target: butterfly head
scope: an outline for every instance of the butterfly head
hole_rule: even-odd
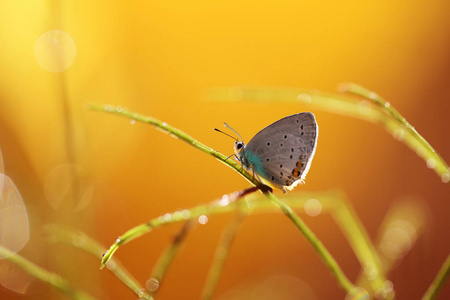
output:
[[[241,162],[244,155],[245,143],[244,143],[242,138],[237,131],[236,131],[228,125],[229,124],[224,123],[224,126],[228,128],[234,132],[238,137],[239,138],[237,138],[226,133],[216,128],[213,129],[228,136],[234,139],[235,140],[234,145],[234,151],[237,157]]]
[[[245,145],[243,141],[236,140],[234,144],[234,151],[236,155],[239,159],[243,156],[244,148],[245,150]]]

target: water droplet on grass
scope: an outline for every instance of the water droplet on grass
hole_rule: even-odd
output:
[[[191,212],[188,210],[186,209],[181,212],[183,218],[185,219],[189,219],[191,216]]]
[[[157,291],[160,285],[160,283],[157,279],[152,277],[146,281],[146,287],[149,292],[153,292]]]
[[[198,217],[198,221],[201,225],[205,225],[208,221],[208,217],[206,215],[202,215]]]
[[[164,220],[167,222],[171,221],[172,217],[173,216],[169,213],[166,213],[164,216]]]
[[[434,169],[436,167],[437,163],[435,159],[433,158],[428,158],[426,164],[427,162],[427,167],[431,169]]]
[[[229,203],[229,199],[228,195],[222,195],[224,196],[220,199],[222,200],[219,200],[219,206],[223,206],[221,207],[228,205]]]
[[[359,287],[355,287],[346,295],[345,300],[367,300],[370,298],[368,292],[363,288]]]
[[[402,141],[404,137],[405,132],[402,128],[398,128],[393,131],[393,138],[398,141]]]
[[[378,98],[378,96],[375,92],[371,92],[368,94],[368,98],[373,100],[377,98]]]
[[[450,182],[450,173],[445,173],[441,175],[441,180],[443,183],[447,183]]]

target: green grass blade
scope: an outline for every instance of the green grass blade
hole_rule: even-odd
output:
[[[449,255],[441,267],[438,273],[432,283],[423,297],[422,300],[431,300],[436,299],[440,291],[444,285],[450,274],[450,255]]]
[[[25,271],[37,279],[49,285],[58,290],[72,299],[83,300],[90,300],[95,298],[87,293],[71,286],[69,282],[60,276],[55,273],[48,271],[41,267],[31,262],[22,256],[14,253],[4,247],[0,246],[0,256],[5,257],[9,261],[19,266]]]
[[[303,234],[319,255],[335,277],[340,285],[348,292],[355,288],[355,287],[346,276],[332,255],[328,251],[319,239],[315,235],[298,215],[283,201],[274,196],[272,193],[268,192],[269,193],[265,193],[266,197],[279,207],[282,211],[294,224],[299,230]]]
[[[247,215],[247,213],[239,212],[228,225],[223,232],[221,237],[208,273],[201,299],[207,300],[212,299],[213,293],[218,283],[231,247],[231,246],[236,235]]]
[[[107,250],[99,243],[88,236],[84,233],[79,231],[73,231],[56,224],[47,224],[44,228],[48,235],[49,240],[54,243],[63,243],[82,250],[98,258],[101,258],[103,253]],[[128,287],[141,299],[145,299],[149,300],[153,298],[148,294],[146,293],[144,288],[128,271],[119,261],[113,258],[107,268],[121,281]]]
[[[175,257],[178,253],[182,244],[186,237],[188,233],[192,228],[194,224],[192,220],[188,220],[183,226],[176,236],[173,239],[172,243],[167,247],[158,260],[155,265],[153,269],[150,277],[146,286],[147,290],[152,296],[156,294],[160,287],[163,282],[164,277],[168,270]]]
[[[429,144],[406,120],[391,104],[380,97],[375,93],[355,84],[348,83],[341,86],[341,90],[345,91],[364,98],[363,100],[340,94],[325,93],[317,90],[286,88],[267,88],[263,87],[247,88],[231,87],[233,88],[219,88],[213,89],[206,93],[206,98],[213,101],[231,101],[284,102],[297,103],[308,107],[346,116],[358,118],[373,123],[382,125],[394,138],[404,143],[424,160],[429,168],[433,169],[440,177],[443,183],[450,183],[450,169],[448,165],[436,151]]]

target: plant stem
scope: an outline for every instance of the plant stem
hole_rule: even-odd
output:
[[[202,294],[201,299],[208,300],[212,298],[213,294],[219,280],[225,264],[230,249],[234,239],[242,223],[246,219],[247,213],[239,212],[228,225],[223,232],[218,245],[216,249],[214,257],[210,267]]]
[[[106,249],[96,241],[91,238],[84,233],[64,228],[60,225],[56,224],[49,224],[44,227],[47,232],[48,232],[50,241],[55,243],[57,242],[66,244],[82,250],[98,258],[101,258]],[[121,281],[129,288],[141,299],[145,299],[149,300],[153,298],[149,294],[145,293],[145,289],[143,287],[128,271],[117,259],[113,258],[107,268]]]
[[[286,203],[280,200],[271,193],[268,192],[264,194],[268,198],[282,210],[284,214],[288,217],[306,238],[326,264],[336,278],[339,284],[349,293],[355,287],[346,276],[336,261],[321,242],[303,221]]]
[[[176,236],[174,237],[173,241],[162,254],[156,263],[153,269],[151,274],[150,279],[154,279],[157,280],[158,284],[157,288],[153,291],[150,291],[147,286],[148,291],[153,295],[158,291],[163,281],[163,279],[169,267],[174,259],[180,248],[180,247],[188,233],[191,229],[194,224],[192,220],[188,220],[183,226]]]
[[[340,94],[325,93],[317,90],[286,88],[265,88],[251,87],[243,88],[239,87],[219,88],[211,89],[207,95],[207,99],[218,101],[251,101],[264,102],[283,101],[303,105],[317,109],[340,115],[358,118],[373,123],[383,125],[385,129],[396,139],[405,143],[408,147],[419,155],[426,162],[428,167],[434,170],[440,177],[443,183],[450,183],[450,169],[448,165],[442,158],[429,144],[390,104],[376,94],[355,84],[349,83],[341,85],[341,91],[347,91],[366,99],[362,101],[353,97],[344,96]]]
[[[435,278],[423,297],[422,300],[431,300],[436,299],[440,291],[444,285],[450,274],[450,256],[449,254],[444,262]]]
[[[129,242],[151,231],[155,228],[165,225],[177,222],[188,220],[195,219],[202,215],[209,215],[228,212],[236,209],[235,205],[228,205],[233,203],[238,199],[249,193],[257,191],[259,188],[253,187],[242,191],[225,195],[221,198],[214,201],[209,204],[197,206],[188,210],[177,211],[173,213],[169,213],[151,220],[148,222],[137,226],[129,230],[116,240],[116,241],[103,256],[101,263],[101,268],[103,268],[120,246]]]
[[[154,118],[144,116],[131,112],[124,108],[107,105],[102,105],[90,103],[87,107],[92,110],[114,113],[153,125],[172,136],[180,139],[200,150],[213,156],[223,163],[234,169],[261,191],[273,202],[282,209],[286,216],[288,216],[300,231],[308,240],[329,267],[343,288],[349,292],[354,287],[342,271],[337,263],[321,242],[317,238],[301,219],[293,211],[288,205],[281,201],[273,195],[270,188],[260,182],[251,174],[245,171],[242,167],[219,152],[215,151],[194,139],[180,130],[168,125],[168,124]],[[101,264],[101,268],[103,268],[120,246],[150,231],[154,228],[163,224],[167,224],[173,218],[170,215],[170,220],[166,220],[162,217],[154,219],[147,223],[138,226],[130,230],[116,240],[116,241],[104,255]],[[193,209],[190,216],[184,219],[190,219],[194,213],[199,213]],[[202,210],[209,207],[201,206]]]
[[[155,118],[138,114],[139,113],[132,112],[120,106],[114,106],[105,104],[103,105],[95,103],[87,103],[87,108],[94,111],[99,111],[111,113],[126,117],[155,126],[156,128],[173,137],[181,140],[187,143],[201,151],[215,157],[216,159],[230,167],[239,173],[252,184],[262,190],[266,190],[269,188],[259,181],[251,174],[241,167],[241,165],[224,155],[201,143],[184,132],[166,123]]]
[[[425,158],[428,166],[436,171],[441,176],[441,180],[445,183],[449,182],[450,180],[449,174],[450,170],[448,166],[442,158],[431,146],[399,112],[388,102],[376,93],[354,83],[344,83],[340,85],[341,91],[348,92],[363,97],[376,105],[385,113],[404,127],[414,139],[415,143],[408,143],[412,149]],[[415,146],[415,150],[412,146],[419,143],[419,146]]]
[[[89,294],[83,291],[77,289],[71,286],[69,282],[60,276],[55,273],[50,272],[35,264],[31,262],[25,258],[1,246],[0,247],[0,256],[4,257],[11,262],[21,267],[25,271],[36,278],[46,283],[73,299],[82,300],[90,300],[95,298]]]

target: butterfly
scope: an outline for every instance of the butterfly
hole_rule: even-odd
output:
[[[310,112],[303,112],[283,118],[264,128],[255,135],[246,145],[240,135],[233,129],[225,123],[223,124],[238,135],[239,139],[235,138],[234,149],[236,157],[247,171],[252,172],[264,183],[270,186],[281,190],[286,193],[286,189],[291,190],[299,183],[303,183],[309,169],[316,150],[318,135],[318,126],[314,115]],[[217,131],[225,133],[217,129]]]

